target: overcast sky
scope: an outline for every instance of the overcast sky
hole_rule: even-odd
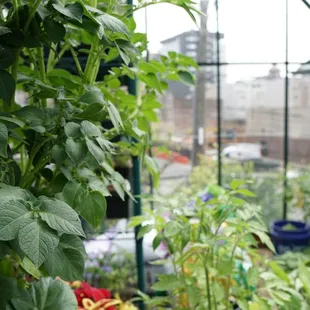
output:
[[[285,62],[285,0],[219,0],[219,13],[220,31],[224,33],[226,62]],[[153,5],[147,9],[147,26],[149,41],[149,48],[151,52],[158,52],[162,40],[189,30],[198,28],[182,9],[168,4]],[[289,62],[304,62],[310,60],[310,10],[299,0],[289,0]],[[232,81],[240,79],[247,79],[259,75],[265,75],[270,66],[242,65],[227,67],[228,80]],[[214,1],[210,0],[209,19],[209,31],[216,31]],[[138,31],[145,32],[145,11],[140,11],[135,14]],[[289,69],[294,70],[297,66],[292,65]],[[284,67],[279,66],[283,74]]]

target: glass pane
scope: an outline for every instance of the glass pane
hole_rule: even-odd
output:
[[[305,62],[309,61],[310,57],[309,52],[310,44],[309,40],[304,39],[308,37],[308,30],[310,26],[310,11],[307,7],[302,1],[288,0],[289,7],[288,36],[288,41],[289,45],[288,48],[289,62]]]
[[[248,179],[252,181],[248,188],[258,196],[254,199],[252,198],[248,201],[262,206],[265,222],[269,225],[272,220],[281,218],[283,205],[282,201],[283,189],[282,185],[283,163],[284,114],[284,94],[285,80],[283,74],[285,70],[284,66],[271,64],[267,66],[255,65],[232,65],[227,67],[227,81],[221,84],[222,123],[221,141],[222,145],[222,178],[224,186],[228,186],[232,179]],[[232,76],[239,77],[233,80]]]
[[[220,31],[224,36],[223,54],[226,54],[226,58],[220,61],[235,62],[285,62],[285,0],[219,0],[219,17]]]
[[[287,201],[289,209],[288,215],[291,219],[302,220],[304,215],[309,211],[310,194],[309,190],[310,186],[310,171],[309,167],[310,149],[310,136],[309,127],[310,105],[310,75],[306,65],[302,64],[300,65],[290,65],[289,68],[290,73],[289,86],[289,121],[288,125],[289,147],[288,192]]]

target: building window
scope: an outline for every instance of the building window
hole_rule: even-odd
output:
[[[187,38],[186,36],[186,41],[191,42],[198,42],[198,36],[188,36]]]
[[[186,48],[192,50],[196,50],[197,46],[197,44],[193,43],[188,43],[187,45],[186,43]]]

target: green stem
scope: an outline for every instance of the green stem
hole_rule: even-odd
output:
[[[37,0],[34,4],[31,10],[28,18],[25,24],[23,32],[25,34],[27,33],[28,29],[33,18],[36,12],[40,5],[43,0]]]
[[[46,72],[48,73],[53,70],[53,64],[55,60],[55,51],[57,47],[57,44],[52,44],[51,49],[50,49],[48,58]]]
[[[211,310],[212,310],[213,306],[212,308],[211,290],[210,287],[209,272],[207,258],[207,254],[202,261],[204,265],[204,268],[206,280],[207,300],[208,298],[208,309]]]
[[[45,83],[46,81],[45,65],[44,58],[44,52],[43,47],[37,49],[38,64],[39,70],[39,75],[42,82]],[[41,101],[42,103],[42,107],[46,107],[47,103],[46,99],[42,99]]]
[[[75,62],[78,73],[81,76],[79,77],[83,77],[83,71],[82,69],[76,53],[73,49],[74,48],[70,47],[70,50],[73,58]]]
[[[58,62],[62,57],[66,51],[70,48],[70,45],[66,43],[67,44],[64,44],[57,56],[54,60],[52,64],[51,63],[52,68],[54,68]]]
[[[17,0],[13,0],[13,4],[16,14],[16,23],[17,29],[19,29],[20,23],[19,15],[18,6],[19,8],[18,2]]]
[[[33,161],[37,153],[40,149],[47,141],[48,140],[43,140],[37,145],[32,147],[30,154],[25,171],[20,181],[20,186],[21,188],[25,188],[26,182],[26,178],[27,180],[28,176],[30,173],[33,163]]]

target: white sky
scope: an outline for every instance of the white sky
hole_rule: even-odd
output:
[[[224,35],[227,62],[285,62],[285,0],[219,0],[219,16],[220,30]],[[160,47],[160,41],[189,30],[198,28],[182,9],[168,4],[151,5],[147,10],[147,24],[150,52],[157,52]],[[310,38],[309,34],[310,24],[310,10],[299,0],[289,0],[289,62],[304,62],[310,60]],[[234,65],[227,68],[228,80],[247,79],[259,75],[265,75],[270,66],[244,65]],[[141,10],[135,14],[138,31],[145,32],[145,12]],[[216,31],[215,20],[214,0],[210,0],[209,31]],[[290,69],[294,70],[297,66],[292,65]],[[279,66],[283,74],[284,67]]]

